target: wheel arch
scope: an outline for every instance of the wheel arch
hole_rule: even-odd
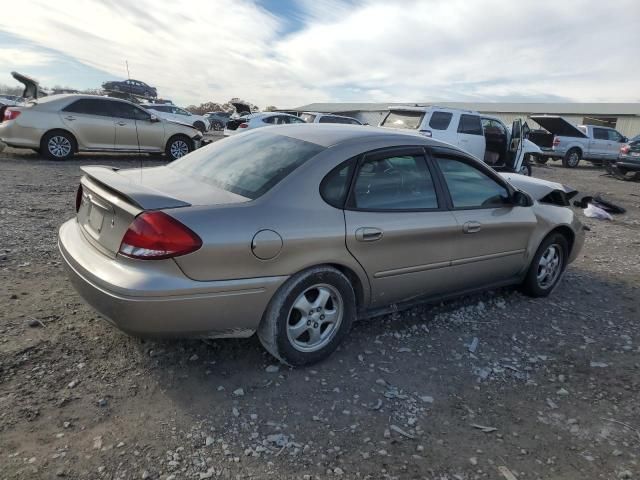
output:
[[[42,149],[44,148],[43,143],[45,137],[50,134],[55,133],[63,133],[68,135],[71,137],[73,144],[73,149],[74,153],[79,153],[79,146],[78,141],[75,135],[70,131],[66,129],[62,128],[53,128],[44,132],[40,139],[40,148]]]
[[[564,236],[567,240],[568,248],[567,256],[570,257],[572,252],[575,241],[575,234],[571,228],[565,225],[560,225],[551,230],[542,240],[540,243],[544,242],[544,240],[553,234],[558,233]]]

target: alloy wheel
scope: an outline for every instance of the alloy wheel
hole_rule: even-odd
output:
[[[580,159],[579,155],[575,152],[573,152],[569,155],[568,162],[569,166],[574,167],[578,165]]]
[[[540,257],[537,270],[537,281],[540,288],[547,289],[554,285],[561,272],[563,259],[562,258],[562,250],[560,246],[556,244],[550,244]]]
[[[54,156],[58,158],[63,158],[70,154],[72,149],[71,143],[66,137],[62,136],[54,136],[49,139],[47,146],[49,152]]]
[[[327,284],[318,284],[308,288],[298,296],[288,314],[286,327],[288,340],[295,349],[302,352],[315,352],[329,344],[337,332],[342,322],[344,311],[344,303],[341,295],[337,289]]]
[[[177,140],[172,143],[170,148],[171,156],[175,159],[179,158],[189,153],[189,148],[186,142],[182,140]]]

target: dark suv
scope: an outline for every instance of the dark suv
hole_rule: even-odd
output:
[[[150,86],[143,82],[137,80],[129,79],[130,80],[118,81],[109,81],[102,84],[103,89],[112,92],[117,92],[146,97],[157,97],[157,92],[156,88]]]

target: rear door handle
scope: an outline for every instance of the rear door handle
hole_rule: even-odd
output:
[[[463,232],[466,233],[476,233],[480,231],[481,229],[481,223],[479,222],[474,221],[470,221],[463,224]]]
[[[383,232],[381,229],[373,227],[363,227],[356,230],[355,235],[357,241],[365,242],[369,242],[376,241],[382,238]]]
[[[123,126],[127,125],[127,122],[120,121],[116,123],[118,124],[116,125]]]

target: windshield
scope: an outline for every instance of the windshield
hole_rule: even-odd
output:
[[[417,129],[420,125],[425,114],[425,112],[415,111],[391,110],[380,125],[386,127],[408,129]]]
[[[322,146],[289,137],[262,132],[251,132],[251,133],[218,141],[209,146],[195,151],[167,166],[187,175],[214,186],[251,199],[261,196],[298,167],[324,149]]]

